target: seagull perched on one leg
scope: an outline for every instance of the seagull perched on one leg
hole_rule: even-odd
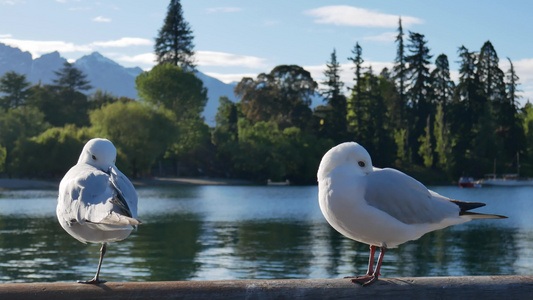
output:
[[[353,278],[352,281],[366,285],[375,282],[378,278],[385,251],[389,248],[395,248],[408,241],[417,239],[426,233],[475,219],[496,219],[507,218],[503,216],[469,212],[468,210],[483,206],[484,203],[456,201],[440,195],[428,189],[417,180],[395,169],[381,169],[373,167],[370,155],[362,146],[354,142],[346,142],[338,145],[329,150],[322,159],[317,173],[319,188],[319,205],[324,216],[331,226],[346,237],[370,245],[370,256],[367,274]],[[374,256],[377,247],[381,248],[375,271],[373,268]]]
[[[107,242],[119,241],[128,237],[137,224],[142,224],[137,218],[137,204],[138,200],[136,192],[132,184],[125,175],[120,172],[115,165],[117,151],[112,143],[106,139],[94,138],[85,145],[79,158],[78,163],[69,170],[61,181],[59,188],[58,204],[56,212],[60,224],[66,232],[81,242],[101,243],[100,257],[97,271],[95,277],[88,281],[77,281],[83,283],[96,284],[104,282],[99,279],[100,268],[106,251]]]

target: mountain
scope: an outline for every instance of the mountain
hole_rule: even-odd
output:
[[[92,54],[84,56],[75,61],[73,65],[87,75],[87,79],[94,88],[88,92],[93,92],[97,89],[110,92],[114,95],[119,96],[123,96],[131,98],[137,98],[137,93],[135,89],[135,78],[144,71],[140,68],[125,68],[112,60],[105,57],[97,52],[93,52]]]
[[[116,96],[123,96],[135,99],[137,98],[137,93],[135,89],[135,78],[144,71],[140,67],[130,68],[124,67],[97,52],[93,52],[76,60],[73,65],[87,75],[87,79],[94,88],[88,91],[89,94],[98,89],[111,93]],[[62,68],[64,63],[68,60],[60,56],[58,51],[43,55],[39,58],[33,59],[31,53],[0,43],[0,76],[7,72],[12,71],[26,75],[27,80],[35,84],[39,83],[44,84],[51,84],[56,77],[55,72]],[[204,110],[203,115],[208,126],[215,126],[215,117],[219,103],[218,99],[222,96],[227,96],[230,100],[235,101],[233,90],[236,84],[226,84],[214,78],[197,71],[196,75],[201,80],[208,91],[208,101]]]

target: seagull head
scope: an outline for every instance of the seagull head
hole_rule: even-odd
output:
[[[370,156],[364,147],[354,142],[344,142],[330,149],[323,157],[319,167],[317,176],[319,181],[320,181],[327,176],[337,167],[343,165],[350,165],[352,169],[358,174],[365,175],[373,171],[372,161]]]
[[[115,165],[115,163],[117,152],[115,147],[112,142],[106,139],[98,138],[94,138],[87,142],[83,149],[77,164],[85,163],[90,165],[105,172],[109,171],[109,168]]]

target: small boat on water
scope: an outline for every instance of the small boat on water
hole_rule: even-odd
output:
[[[478,188],[482,187],[482,185],[480,181],[475,181],[473,177],[460,177],[458,184],[461,188]]]
[[[533,186],[533,178],[528,178],[520,177],[520,161],[519,159],[520,157],[518,152],[516,158],[517,159],[516,163],[517,173],[504,174],[500,177],[497,177],[496,172],[496,159],[494,162],[494,172],[490,174],[486,174],[484,179],[482,180],[482,184],[486,185],[497,186],[510,186],[508,187],[517,186]]]
[[[518,174],[503,174],[502,177],[498,177],[494,174],[488,174],[485,179],[481,180],[484,185],[499,186],[533,186],[533,179],[529,178],[520,178]]]

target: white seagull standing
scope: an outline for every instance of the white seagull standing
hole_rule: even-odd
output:
[[[99,279],[100,268],[106,251],[107,242],[119,241],[128,237],[137,224],[142,224],[137,219],[137,195],[132,183],[115,167],[116,149],[112,143],[106,139],[94,138],[85,145],[79,158],[78,163],[69,170],[61,181],[59,189],[58,203],[56,212],[60,224],[66,232],[76,239],[83,243],[101,243],[100,258],[96,274],[94,278],[88,281],[77,281],[81,283],[97,284],[104,282]]]
[[[330,225],[343,235],[356,241],[370,245],[370,255],[368,269],[365,276],[349,277],[355,282],[367,285],[377,280],[386,249],[395,248],[405,242],[418,239],[426,233],[475,219],[494,219],[507,218],[503,216],[468,212],[468,210],[483,206],[485,203],[467,202],[453,200],[435,193],[413,178],[397,170],[388,168],[382,169],[373,167],[370,155],[362,146],[354,142],[347,142],[338,145],[329,150],[322,159],[318,170],[319,198],[320,209]],[[381,247],[380,254],[374,271],[373,266],[376,247]]]

